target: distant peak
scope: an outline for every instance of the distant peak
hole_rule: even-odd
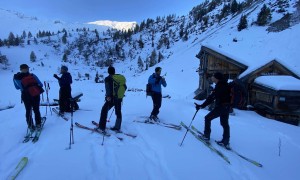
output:
[[[134,22],[122,22],[106,20],[98,20],[100,21],[89,22],[86,24],[92,24],[102,26],[106,26],[114,29],[123,30],[133,29],[136,25],[138,23]]]

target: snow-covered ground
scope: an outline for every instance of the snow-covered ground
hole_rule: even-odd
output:
[[[152,100],[142,91],[127,91],[122,106],[123,118],[122,131],[138,135],[135,139],[125,136],[123,141],[119,141],[114,135],[105,139],[102,147],[102,136],[74,126],[74,137],[75,143],[68,151],[71,121],[66,121],[47,110],[46,116],[46,107],[41,107],[41,114],[48,117],[39,141],[34,144],[30,142],[22,143],[26,131],[25,112],[24,106],[21,102],[20,92],[15,89],[12,80],[14,73],[18,72],[20,64],[27,63],[30,67],[31,72],[35,73],[41,80],[49,83],[51,88],[49,94],[50,100],[57,98],[59,89],[57,81],[53,77],[61,65],[61,56],[54,52],[53,48],[45,45],[32,45],[21,47],[1,47],[1,53],[8,57],[10,66],[6,70],[0,69],[0,75],[2,80],[0,106],[15,105],[12,109],[0,111],[0,179],[6,179],[23,156],[30,158],[28,163],[17,179],[85,179],[126,180],[139,179],[146,180],[173,179],[254,180],[300,180],[299,166],[300,158],[300,131],[299,127],[279,122],[262,117],[254,112],[235,110],[236,116],[230,116],[231,138],[231,147],[238,152],[263,164],[262,168],[257,167],[234,154],[219,147],[214,143],[212,144],[227,156],[232,163],[229,164],[188,133],[182,147],[178,146],[187,132],[183,129],[179,131],[154,125],[150,125],[132,122],[150,114],[152,107]],[[182,121],[186,124],[190,123],[195,112],[193,93],[198,87],[199,77],[196,71],[199,66],[199,61],[195,56],[199,51],[202,44],[206,45],[240,61],[249,66],[248,73],[271,60],[278,60],[297,74],[300,74],[298,62],[299,52],[299,24],[279,33],[267,33],[264,27],[251,27],[240,32],[235,29],[240,17],[236,17],[227,25],[218,26],[200,35],[192,35],[187,42],[180,41],[169,50],[174,54],[157,65],[162,67],[162,73],[165,77],[168,84],[163,90],[163,94],[171,95],[171,99],[164,99],[159,117],[164,122],[178,124]],[[84,93],[79,104],[81,110],[75,112],[72,120],[93,128],[91,121],[98,121],[101,108],[104,102],[104,84],[94,84],[94,77],[97,71],[105,76],[107,75],[106,69],[86,66],[79,63],[75,65],[66,63],[73,77],[72,91]],[[115,64],[117,73],[121,73],[126,76],[128,89],[145,89],[148,77],[154,72],[155,66],[139,74],[130,70],[132,66],[137,66],[136,61],[127,61]],[[212,140],[219,140],[222,136],[222,129],[218,118],[212,122]],[[209,111],[200,110],[192,124],[200,130],[204,128],[204,117]],[[33,50],[38,58],[36,63],[29,63],[29,55]],[[3,38],[7,37],[7,33],[11,31],[21,33],[15,29],[1,28]],[[79,74],[83,75],[88,72],[91,76],[90,80],[79,79]],[[114,113],[108,123],[108,127],[113,126],[115,121]],[[26,30],[40,29],[38,25],[33,25]],[[15,27],[8,23],[5,27]],[[234,37],[239,42],[231,42]],[[248,18],[255,19],[255,14]]]

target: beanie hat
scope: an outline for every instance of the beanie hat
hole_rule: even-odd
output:
[[[217,73],[213,73],[215,74],[213,75],[216,79],[221,80],[223,79],[223,74],[219,72],[215,72]]]
[[[21,64],[20,67],[20,69],[28,69],[30,67],[26,64]]]
[[[115,73],[115,68],[111,66],[109,66],[108,71],[108,72],[110,75],[114,75]]]
[[[161,70],[163,68],[159,67],[156,67],[155,70],[155,72],[157,72]]]
[[[62,67],[61,65],[61,69],[65,71],[68,71],[68,67],[63,65]]]

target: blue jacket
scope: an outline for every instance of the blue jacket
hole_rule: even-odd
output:
[[[152,85],[152,91],[155,93],[161,93],[162,91],[161,86],[162,84],[165,88],[167,85],[167,84],[165,80],[166,79],[164,79],[160,76],[155,73],[154,73],[149,77],[148,82],[149,83]]]
[[[14,85],[17,90],[21,90],[23,93],[24,88],[21,82],[22,78],[27,76],[31,73],[22,73],[18,72],[20,73],[15,74],[13,79]],[[43,87],[43,85],[36,75],[34,74],[30,74],[34,77],[38,84],[38,86]]]

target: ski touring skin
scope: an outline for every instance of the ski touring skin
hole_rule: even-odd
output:
[[[77,122],[75,122],[75,125],[80,128],[88,130],[94,132],[96,132],[107,137],[110,137],[112,135],[108,133],[102,133],[98,131],[97,131],[93,128],[88,127],[81,124]],[[123,138],[115,136],[121,141],[123,140]]]
[[[58,110],[56,108],[52,108],[52,111],[56,113],[57,115],[61,117],[65,120],[68,121],[69,119],[68,118],[63,115],[65,114],[60,114]]]
[[[114,132],[123,134],[130,137],[135,138],[138,136],[133,134],[122,132],[124,131],[114,131]],[[98,127],[99,125],[97,122],[93,121],[92,120],[92,124],[93,124]],[[113,131],[113,130],[112,129],[112,131]]]
[[[242,155],[231,148],[232,149],[227,149],[223,146],[219,144],[215,141],[217,145],[221,146],[222,147],[227,150],[232,152],[243,159],[249,162],[258,167],[262,167],[264,166],[260,163],[256,161]],[[192,125],[192,130],[196,131],[198,134],[203,135],[203,133],[193,126]]]
[[[181,121],[181,125],[186,129],[195,137],[200,141],[206,146],[210,149],[217,154],[229,164],[230,164],[230,162],[227,156],[226,156],[221,152],[215,148],[208,142],[203,139],[195,132],[182,122]]]
[[[28,159],[27,157],[23,157],[19,162],[15,169],[11,172],[7,179],[8,180],[15,180],[16,178],[24,168],[27,164],[28,163]]]

